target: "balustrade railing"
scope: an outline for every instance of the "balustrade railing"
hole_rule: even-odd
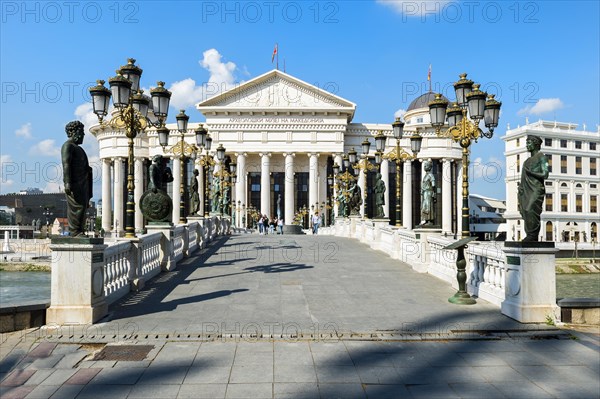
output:
[[[181,225],[175,227],[173,234],[173,245],[174,261],[178,261],[182,259],[184,255],[184,240],[185,226]]]
[[[160,249],[162,234],[158,232],[142,236],[140,238],[139,250],[141,251],[141,259],[138,271],[138,276],[146,280],[151,278],[160,273],[161,269],[161,256]]]
[[[130,276],[132,269],[132,260],[134,255],[131,250],[133,245],[128,241],[124,241],[114,245],[107,247],[104,253],[104,293],[105,299],[108,304],[112,303],[130,291],[129,282]]]

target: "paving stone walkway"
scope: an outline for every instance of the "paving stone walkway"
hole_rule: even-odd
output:
[[[242,235],[224,238],[179,264],[175,272],[160,275],[142,290],[111,306],[109,317],[94,326],[49,327],[2,335],[0,354],[0,395],[3,399],[18,398],[462,398],[600,398],[600,354],[597,328],[586,334],[540,325],[523,325],[501,315],[498,309],[482,300],[473,306],[456,306],[446,301],[453,293],[451,287],[433,277],[417,273],[407,266],[352,240],[321,236],[270,236]]]

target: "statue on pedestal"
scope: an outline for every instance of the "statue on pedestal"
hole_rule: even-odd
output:
[[[221,201],[222,207],[222,211],[223,215],[228,215],[231,213],[230,210],[230,200],[229,195],[230,187],[227,183],[223,188],[223,193]]]
[[[375,199],[376,210],[375,211],[375,218],[385,218],[385,214],[384,212],[383,205],[385,205],[385,197],[386,187],[382,177],[381,173],[377,173],[376,178],[376,182],[374,187]]]
[[[80,147],[84,138],[84,125],[78,121],[72,121],[66,125],[65,130],[68,138],[61,148],[61,154],[63,170],[63,178],[67,203],[67,215],[69,226],[70,235],[74,237],[83,236],[85,233],[85,225],[86,211],[89,205],[89,202],[93,195],[92,170],[89,165],[87,156],[84,150]]]
[[[423,177],[421,187],[421,219],[420,226],[428,226],[433,225],[435,214],[435,176],[431,173],[432,167],[432,161],[425,161],[423,166],[426,174]]]
[[[194,169],[193,174],[190,179],[190,183],[189,188],[190,192],[189,197],[190,195],[190,207],[189,212],[190,216],[196,215],[198,212],[200,203],[199,190],[198,192],[199,187],[197,178],[200,172],[196,169]]]
[[[220,181],[218,177],[213,177],[212,183],[211,200],[211,211],[214,213],[218,213],[221,203]]]
[[[544,154],[540,152],[542,139],[536,136],[529,135],[526,140],[526,148],[532,154],[523,164],[520,184],[518,188],[518,209],[524,221],[524,227],[526,236],[522,241],[530,242],[539,240],[538,236],[541,226],[541,218],[542,208],[545,196],[545,186],[544,181],[549,175],[548,161]]]
[[[172,214],[172,200],[164,189],[164,184],[173,181],[172,173],[170,168],[163,165],[163,157],[160,155],[155,155],[152,159],[152,163],[149,168],[149,179],[148,188],[141,197],[139,206],[142,213],[150,222],[168,222]]]
[[[281,219],[281,194],[278,194],[277,205],[277,216],[278,220]]]

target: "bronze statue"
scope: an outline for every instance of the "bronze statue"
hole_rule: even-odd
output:
[[[357,183],[353,181],[351,186],[349,190],[351,196],[348,204],[350,213],[350,215],[360,215],[360,208],[362,204],[362,197],[361,190]]]
[[[213,177],[212,185],[211,200],[211,209],[213,213],[218,213],[220,208],[221,202],[221,200],[220,181],[218,177]]]
[[[189,215],[195,215],[198,213],[200,202],[199,191],[199,187],[197,178],[200,172],[196,169],[194,169],[193,174],[190,179],[190,183],[189,187],[190,193],[190,206]]]
[[[224,184],[222,196],[221,200],[222,212],[223,215],[227,215],[230,214],[230,205],[229,192],[230,188],[228,184]]]
[[[540,152],[542,140],[536,136],[528,136],[526,140],[526,148],[532,154],[523,164],[520,184],[518,188],[518,205],[519,211],[524,221],[524,226],[526,237],[521,241],[539,241],[538,235],[541,227],[540,217],[545,196],[545,186],[544,181],[549,175],[548,161],[544,154]]]
[[[433,174],[431,173],[432,165],[431,161],[425,161],[423,166],[426,174],[423,176],[421,188],[421,221],[420,226],[433,225],[435,213],[435,208],[434,204],[435,200],[434,194],[435,190],[435,179]]]
[[[385,216],[384,212],[383,205],[385,205],[385,197],[386,187],[382,177],[381,173],[377,173],[376,177],[376,181],[374,189],[376,210],[375,211],[375,218],[384,218]]]
[[[67,213],[70,235],[76,237],[84,235],[85,231],[85,225],[86,211],[89,205],[89,202],[93,195],[92,170],[89,165],[87,156],[84,150],[80,147],[84,138],[84,125],[78,121],[72,121],[66,125],[65,130],[68,138],[61,148],[61,152],[63,171],[63,178],[67,203]]]
[[[149,178],[148,189],[143,194],[140,200],[140,208],[144,216],[151,222],[169,222],[172,210],[172,200],[164,189],[165,183],[172,182],[173,178],[170,168],[163,165],[163,157],[160,155],[155,155],[149,168]]]
[[[340,184],[339,186],[337,199],[338,201],[338,217],[346,217],[348,216],[347,211],[347,205],[346,190],[343,184]]]

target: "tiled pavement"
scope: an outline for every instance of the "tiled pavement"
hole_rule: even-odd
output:
[[[501,316],[496,308],[482,301],[474,306],[457,306],[446,303],[453,290],[432,277],[415,273],[410,268],[354,242],[327,237],[260,237],[259,247],[252,243],[258,236],[238,236],[217,243],[170,274],[161,276],[142,291],[111,307],[111,316],[98,325],[81,327],[44,328],[2,335],[0,357],[1,399],[21,398],[429,398],[600,398],[600,354],[597,329],[585,334],[535,325],[522,325]],[[105,347],[115,347],[121,358],[94,360],[94,356]],[[143,360],[132,361],[131,347],[151,346]],[[292,249],[305,257],[291,259]]]

